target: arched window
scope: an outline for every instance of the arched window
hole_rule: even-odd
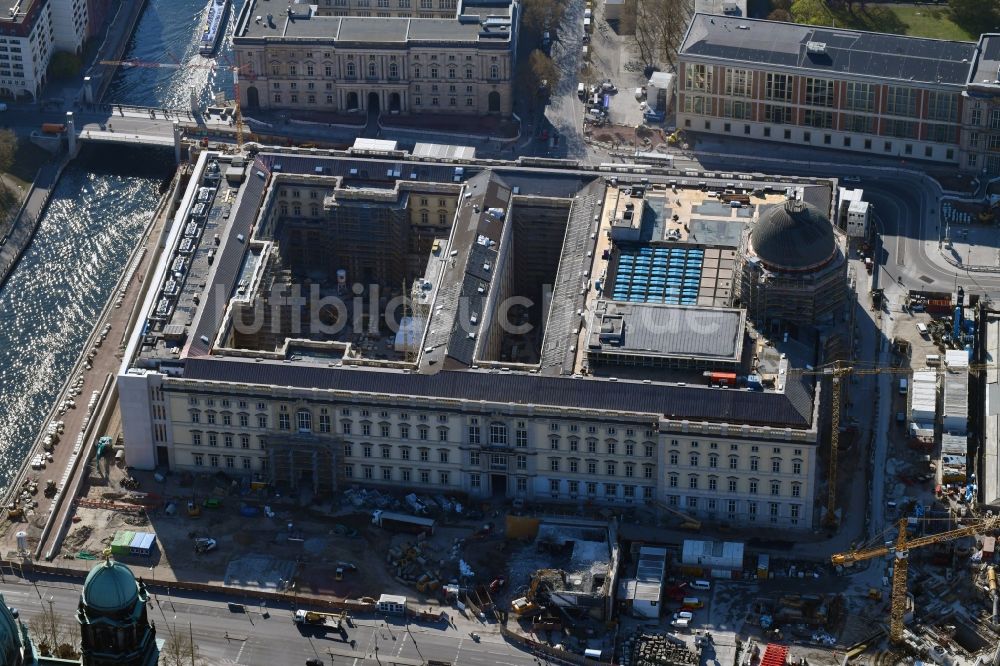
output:
[[[389,76],[392,78],[398,78],[398,65],[395,63],[390,63],[389,68]]]
[[[356,74],[355,64],[352,62],[348,62],[346,67],[347,77],[350,78],[355,78]]]
[[[375,62],[369,62],[368,67],[368,76],[371,78],[375,78],[377,75],[377,66]]]
[[[498,65],[494,64],[495,65],[491,65],[490,72],[490,79],[499,79],[499,69]]]

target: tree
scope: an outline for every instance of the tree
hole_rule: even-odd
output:
[[[564,4],[555,0],[526,0],[522,5],[522,15],[521,19],[522,27],[533,33],[538,34],[561,23],[565,8]]]
[[[664,60],[673,64],[673,57],[686,29],[690,13],[690,4],[685,0],[636,0],[635,39],[641,57],[646,65],[657,65]]]
[[[529,67],[535,84],[533,89],[537,89],[543,81],[547,82],[549,90],[554,90],[558,84],[560,76],[560,72],[550,57],[540,50],[537,49],[532,51],[529,57]]]
[[[79,655],[79,630],[77,625],[55,611],[51,603],[48,608],[30,618],[28,624],[29,631],[36,641],[42,656],[51,656],[67,659],[77,659]]]
[[[9,129],[0,130],[0,172],[6,173],[9,172],[14,162],[18,147],[18,143],[16,135],[13,130]]]
[[[795,22],[805,24],[829,26],[833,24],[833,18],[831,13],[824,0],[795,0],[791,7],[791,14]]]
[[[49,66],[49,72],[51,77],[55,79],[70,79],[76,76],[82,68],[83,63],[79,56],[74,53],[65,51],[57,51],[52,57]]]
[[[789,11],[784,9],[774,9],[767,15],[767,20],[773,21],[792,22],[792,17]]]
[[[205,660],[200,657],[198,645],[192,641],[190,631],[178,631],[175,627],[168,636],[160,653],[160,666],[190,666],[194,664],[198,666],[204,666]]]
[[[1000,0],[949,0],[949,7],[952,19],[957,24],[976,34],[995,26],[1000,16]]]

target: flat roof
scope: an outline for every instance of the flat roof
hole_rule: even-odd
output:
[[[591,323],[588,349],[590,353],[598,352],[646,357],[679,357],[689,359],[709,359],[737,363],[741,360],[745,325],[745,310],[733,308],[716,308],[646,303],[628,303],[612,301],[598,301]]]
[[[681,56],[701,56],[731,63],[798,69],[833,76],[855,76],[900,81],[965,87],[977,49],[977,43],[941,40],[763,20],[703,14],[699,13],[694,16],[678,51]]]
[[[975,86],[993,88],[1000,87],[1000,34],[991,33],[981,35],[976,54],[974,65],[969,76],[969,86]],[[992,89],[990,94],[997,94]]]
[[[313,14],[308,5],[290,5],[297,9],[289,14],[289,5],[283,0],[250,0],[241,12],[239,23],[235,34],[235,38],[286,40],[303,39],[322,40],[332,43],[377,44],[404,44],[408,42],[478,42],[484,36],[489,43],[510,35],[510,7],[502,4],[494,7],[488,14],[469,20],[460,20],[457,15],[453,18],[369,17],[358,16],[344,17]]]

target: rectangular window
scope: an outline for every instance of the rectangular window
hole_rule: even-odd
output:
[[[807,109],[804,112],[803,124],[807,126],[826,129],[833,128],[834,118],[833,113],[828,111],[819,111]]]
[[[710,98],[698,95],[691,95],[689,94],[684,96],[684,112],[686,113],[703,114],[708,113]]]
[[[806,78],[806,91],[805,104],[808,106],[833,107],[834,103],[834,82],[830,80],[814,78]]]
[[[938,124],[932,124],[927,126],[927,140],[942,143],[952,143],[958,130],[953,126]],[[973,132],[970,136],[970,144],[972,143],[971,138],[976,135]]]
[[[752,110],[750,101],[730,100],[723,100],[723,116],[728,118],[743,119],[750,119]]]
[[[887,118],[883,120],[884,126],[883,134],[887,136],[902,138],[917,138],[917,134],[918,126],[917,122],[890,118]]]
[[[729,96],[740,97],[750,97],[752,93],[752,71],[748,69],[734,68],[726,68],[725,73],[725,94]],[[748,116],[739,116],[742,117],[750,117]]]
[[[685,67],[685,89],[709,92],[712,90],[712,76],[713,70],[712,66],[694,63],[688,63]]]
[[[917,104],[917,95],[915,89],[902,86],[889,86],[887,90],[887,95],[886,112],[891,115],[895,115],[915,117],[918,115]]]
[[[843,129],[847,131],[862,133],[873,133],[875,120],[874,116],[855,115],[848,115],[844,117],[844,125]]]
[[[777,124],[788,124],[793,122],[792,108],[784,106],[766,104],[764,107],[764,121]]]
[[[873,112],[875,107],[874,102],[874,85],[867,83],[852,82],[848,81],[846,89],[846,98],[844,108],[850,111],[869,112]]]
[[[958,116],[958,94],[933,91],[928,92],[928,105],[927,118],[931,120],[950,122],[957,122]]]
[[[765,80],[765,99],[776,101],[790,102],[792,99],[791,75],[775,73],[767,73]]]

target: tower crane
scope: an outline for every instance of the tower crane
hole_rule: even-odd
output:
[[[237,149],[242,150],[244,136],[240,97],[240,84],[239,77],[242,72],[250,81],[254,80],[255,76],[250,65],[241,66],[229,64],[220,65],[216,63],[204,64],[195,62],[191,63],[162,63],[139,60],[100,60],[99,64],[117,67],[132,67],[156,69],[194,69],[227,70],[233,72],[234,82],[234,124],[236,133]]]
[[[912,372],[931,371],[942,375],[948,369],[943,367],[932,367],[918,368],[887,366],[864,366],[852,365],[844,361],[834,361],[828,365],[812,370],[789,369],[789,375],[810,375],[830,377],[832,382],[831,412],[830,455],[828,474],[829,487],[824,522],[827,526],[834,526],[836,522],[836,515],[839,442],[841,413],[841,392],[844,379],[851,375],[908,374]],[[985,364],[968,364],[967,368],[970,372],[990,367]]]
[[[889,639],[892,643],[897,644],[903,642],[908,564],[908,558],[910,550],[967,536],[994,531],[1000,529],[1000,517],[989,512],[985,517],[957,529],[910,539],[907,535],[907,518],[901,519],[898,524],[898,534],[894,542],[888,541],[884,545],[834,554],[830,561],[835,565],[850,565],[854,563],[873,559],[892,554],[894,561],[893,566]]]

